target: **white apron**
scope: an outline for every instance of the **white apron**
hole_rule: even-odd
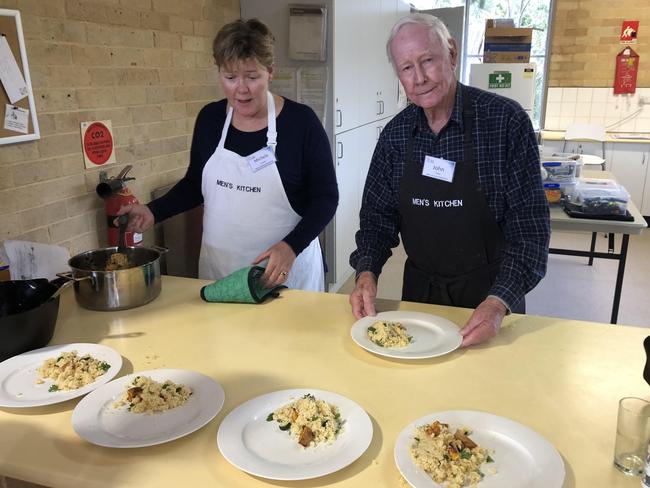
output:
[[[202,190],[204,201],[203,234],[199,264],[199,278],[215,280],[220,279],[241,268],[251,265],[254,259],[293,230],[301,218],[292,208],[285,193],[276,164],[271,164],[254,172],[246,158],[224,148],[227,133],[232,119],[233,109],[229,107],[219,143],[217,148],[204,167],[202,175]],[[319,242],[317,237],[297,256],[284,284],[291,288],[315,291],[324,291],[324,273],[322,256]],[[267,132],[267,146],[274,151],[277,139],[274,98],[267,92],[268,127]]]

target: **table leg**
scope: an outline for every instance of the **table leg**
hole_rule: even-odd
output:
[[[619,262],[614,297],[611,320],[612,325],[617,323],[618,313],[622,288],[627,253],[629,238],[629,234],[623,234],[622,238],[621,249],[619,256]]]
[[[593,265],[593,261],[594,257],[593,255],[595,250],[597,236],[597,232],[592,232],[592,235],[590,247],[589,258],[588,265],[591,266]]]

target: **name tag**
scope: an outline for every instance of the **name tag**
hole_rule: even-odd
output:
[[[253,172],[256,172],[267,166],[276,162],[276,158],[274,153],[272,149],[267,146],[246,157],[246,159]]]
[[[456,162],[430,156],[426,156],[424,162],[422,174],[425,176],[444,181],[452,182],[454,174]]]

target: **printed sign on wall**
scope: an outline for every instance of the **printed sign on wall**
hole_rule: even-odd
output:
[[[490,89],[511,88],[512,84],[512,76],[511,72],[505,71],[496,71],[488,75],[488,86]]]
[[[81,134],[85,167],[90,168],[104,165],[105,164],[115,163],[114,147],[111,120],[81,122]]]
[[[627,20],[622,23],[620,38],[620,44],[637,44],[637,34],[639,26],[639,21],[629,21]]]
[[[626,47],[616,56],[616,67],[614,85],[614,94],[631,94],[635,93],[639,61],[639,56],[631,47]]]

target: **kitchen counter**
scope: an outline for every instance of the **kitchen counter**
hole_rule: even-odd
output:
[[[405,487],[393,460],[394,442],[399,432],[410,422],[432,412],[456,409],[480,410],[512,419],[532,428],[554,444],[562,456],[566,469],[565,487],[639,487],[639,479],[621,474],[612,465],[618,399],[625,396],[648,396],[648,386],[641,377],[645,359],[642,342],[650,331],[642,328],[600,324],[514,314],[506,318],[500,335],[488,343],[437,358],[410,362],[380,358],[358,347],[350,338],[350,328],[354,321],[346,295],[284,290],[280,298],[261,305],[211,304],[201,301],[199,291],[205,281],[164,276],[161,295],[151,304],[121,312],[94,312],[77,307],[72,289],[65,290],[53,343],[96,342],[115,348],[125,359],[120,375],[155,368],[186,368],[209,375],[225,388],[225,406],[215,419],[199,431],[181,439],[158,446],[138,449],[108,449],[89,444],[74,433],[70,418],[78,399],[52,406],[27,409],[0,409],[0,474],[51,486],[116,487],[208,486],[230,488],[264,486]],[[333,391],[358,402],[370,415],[374,429],[373,440],[364,455],[347,468],[322,478],[288,483],[271,481],[251,476],[228,464],[216,446],[216,432],[223,417],[240,404],[259,395],[278,390],[303,387]],[[444,316],[457,324],[464,324],[472,311],[465,309],[379,300],[378,310],[415,310]]]
[[[606,142],[623,143],[646,143],[650,144],[650,133],[633,133],[627,132],[623,133],[611,132],[606,132]],[[541,130],[541,139],[549,141],[563,141],[565,136],[565,131],[559,130]]]

